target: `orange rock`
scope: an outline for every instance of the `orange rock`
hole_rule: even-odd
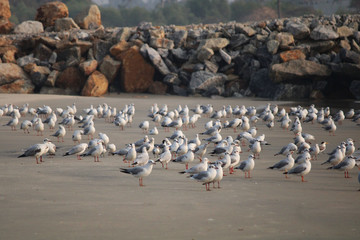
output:
[[[121,41],[114,45],[110,48],[110,54],[116,58],[116,59],[120,59],[120,54],[129,49],[132,45],[124,40],[121,40]]]
[[[91,5],[89,8],[75,17],[75,22],[83,29],[95,29],[101,26],[101,13],[99,9],[96,5]]]
[[[121,54],[120,59],[122,62],[121,74],[120,75],[122,89],[126,92],[143,92],[147,91],[150,85],[152,84],[155,71],[154,67],[147,62],[140,53],[138,47],[134,46],[129,49]]]
[[[67,7],[64,3],[57,1],[53,1],[55,2],[50,2],[46,3],[39,8],[37,9],[37,13],[35,19],[37,21],[39,21],[43,23],[44,27],[54,26],[55,24],[55,20],[60,18],[64,18],[69,16],[69,12]]]
[[[74,90],[72,91],[79,92],[83,87],[86,79],[80,71],[78,67],[68,67],[62,72],[61,73],[57,79],[56,82],[55,86],[60,88]]]
[[[15,63],[16,61],[15,55],[18,51],[18,49],[13,45],[8,45],[10,46],[6,46],[0,47],[0,56],[2,56],[2,59],[4,63],[11,63],[9,62]]]
[[[33,89],[35,88],[30,79],[23,69],[17,65],[12,63],[1,63],[0,66],[0,93],[31,93],[35,90]]]
[[[98,71],[96,71],[92,73],[87,80],[82,90],[81,95],[86,96],[96,96],[96,97],[104,95],[107,92],[108,88],[108,81],[104,75]]]
[[[14,28],[14,24],[12,23],[7,19],[1,19],[0,17],[0,34],[6,34],[10,33],[13,29]]]
[[[82,72],[87,76],[94,72],[96,69],[98,65],[98,62],[95,60],[90,60],[82,62],[79,66]]]
[[[11,17],[11,13],[10,8],[9,0],[0,0],[0,19],[9,19]]]
[[[283,52],[280,53],[280,57],[283,62],[287,62],[292,60],[303,59],[303,60],[307,58],[306,57],[304,53],[300,50],[298,49],[294,49],[296,50],[291,50]]]
[[[24,94],[33,93],[35,88],[33,84],[32,84],[30,80],[20,79],[18,80],[17,80],[8,84],[1,85],[0,88],[0,93],[19,93]]]

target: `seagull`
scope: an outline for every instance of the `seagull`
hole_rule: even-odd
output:
[[[103,146],[104,143],[103,140],[99,140],[97,143],[97,145],[89,150],[88,152],[80,155],[81,156],[90,156],[90,155],[94,157],[94,162],[100,162],[99,160],[99,156],[102,154],[104,149]]]
[[[135,159],[133,163],[132,162],[133,167],[135,165],[142,166],[146,164],[149,160],[149,155],[147,150],[145,146],[144,145],[141,149],[141,153],[137,154]]]
[[[283,171],[287,173],[294,165],[294,158],[292,157],[292,153],[288,153],[287,157],[285,159],[281,160],[272,166],[267,169],[278,169],[279,171]],[[286,173],[285,177],[288,178],[287,174]]]
[[[107,149],[109,153],[108,154],[108,155],[112,155],[115,151],[116,153],[116,145],[112,143],[111,143],[107,145]]]
[[[25,151],[22,155],[18,156],[18,158],[24,157],[35,156],[36,160],[37,165],[38,164],[42,162],[43,162],[42,157],[42,155],[46,154],[48,152],[49,148],[50,147],[46,144],[47,140],[48,139],[44,140],[44,143],[37,144],[33,145],[26,150]],[[40,157],[40,162],[38,161],[39,159]]]
[[[313,146],[309,148],[309,151],[310,155],[315,157],[315,160],[317,160],[317,157],[320,152],[320,148],[318,144],[317,144],[313,145]]]
[[[135,148],[135,144],[131,143],[130,145],[129,143],[129,147],[130,147],[124,155],[123,160],[124,162],[128,162],[130,167],[131,162],[132,162],[136,159],[137,155],[136,149]]]
[[[34,127],[37,132],[37,136],[42,135],[40,136],[44,135],[42,133],[44,130],[44,125],[41,119],[39,118],[38,117],[34,123]]]
[[[346,120],[347,119],[349,119],[353,118],[353,117],[355,114],[355,110],[354,109],[350,109],[345,115]]]
[[[80,145],[80,142],[82,138],[81,136],[85,133],[84,132],[83,130],[75,130],[72,136],[72,140],[75,142],[73,143],[78,142]]]
[[[216,175],[212,182],[213,184],[213,188],[215,188],[215,183],[216,181],[219,189],[220,187],[220,182],[223,178],[224,175],[222,165],[219,161],[218,163],[215,163]]]
[[[231,158],[229,153],[225,152],[224,156],[220,159],[216,161],[215,160],[215,164],[220,163],[223,169],[228,169],[230,167],[231,163]],[[232,170],[229,170],[229,174],[231,171]]]
[[[83,135],[87,135],[88,136],[88,140],[90,139],[90,135],[92,140],[94,135],[94,134],[96,130],[94,126],[94,124],[92,120],[89,124],[90,125],[84,128],[84,132]]]
[[[185,164],[186,168],[187,171],[188,167],[188,164],[194,160],[194,155],[193,150],[191,150],[189,149],[187,153],[183,155],[179,156],[173,160],[171,161],[180,163]]]
[[[344,160],[337,164],[337,165],[329,167],[328,169],[333,169],[337,170],[344,171],[344,177],[347,178],[352,178],[349,175],[349,169],[350,171],[354,167],[356,163],[355,159],[357,159],[353,156],[347,156]]]
[[[139,124],[139,128],[140,128],[144,131],[142,132],[147,134],[149,129],[149,121],[145,120],[147,121],[144,121]]]
[[[172,157],[170,150],[169,151],[169,146],[165,145],[164,150],[162,154],[160,154],[159,158],[155,161],[157,162],[161,162],[163,169],[164,167],[164,162],[166,166],[165,169],[168,169],[168,164],[170,161]]]
[[[203,171],[199,173],[192,175],[190,175],[190,178],[198,181],[199,182],[203,182],[203,185],[205,185],[207,191],[211,191],[209,186],[211,182],[213,182],[217,174],[216,170],[214,165],[210,165],[206,171]]]
[[[220,134],[218,130],[216,133],[216,134],[208,138],[202,140],[204,140],[209,142],[213,142],[215,144],[221,141],[222,140],[222,136]]]
[[[88,144],[86,143],[82,143],[80,144],[79,144],[73,147],[64,154],[63,156],[67,156],[76,154],[77,155],[77,159],[80,160],[81,160],[81,159],[80,155],[83,154],[88,147]]]
[[[12,131],[16,131],[16,126],[18,125],[19,121],[19,120],[15,115],[13,118],[12,116],[12,120],[11,118],[8,123],[2,126],[10,126]]]
[[[57,137],[59,143],[61,141],[58,139],[62,138],[62,142],[64,142],[63,136],[64,137],[66,133],[66,132],[65,128],[61,125],[59,125],[59,129],[52,135],[50,136],[54,136]]]
[[[338,164],[344,159],[344,155],[342,151],[343,146],[337,146],[337,148],[336,148],[334,153],[330,156],[328,160],[320,164],[322,165],[328,163],[329,163],[334,166]]]
[[[335,132],[337,128],[337,127],[334,122],[335,121],[331,121],[329,125],[324,127],[323,128],[330,133],[329,134],[329,135],[333,134],[331,135],[335,136]]]
[[[189,169],[184,171],[179,172],[180,174],[184,174],[186,173],[191,174],[195,174],[199,173],[203,171],[206,171],[208,168],[209,159],[208,158],[204,158],[202,162],[196,165],[195,165]]]
[[[274,156],[281,155],[285,155],[286,157],[288,153],[292,151],[293,151],[293,152],[298,150],[298,147],[293,143],[289,143],[289,144],[283,147],[282,148],[278,153],[274,154]]]
[[[143,178],[148,176],[151,174],[153,167],[154,164],[155,166],[155,162],[153,160],[149,160],[144,166],[137,166],[133,168],[128,169],[122,168],[120,170],[121,172],[133,175],[135,177],[139,178],[139,186],[144,186],[143,183]]]
[[[159,132],[156,126],[154,128],[150,129],[149,134],[150,135],[158,135],[159,133]]]
[[[197,155],[200,161],[202,161],[202,159],[205,154],[207,150],[207,148],[209,144],[209,142],[208,142],[206,143],[205,143],[197,147],[196,147],[194,151],[195,155]]]
[[[309,150],[306,149],[304,152],[297,156],[296,160],[295,158],[295,163],[298,164],[304,163],[307,158],[311,159],[311,154],[310,156]]]
[[[21,123],[20,128],[21,129],[25,132],[23,133],[28,133],[29,135],[30,131],[29,133],[29,128],[30,128],[34,125],[30,122],[32,121],[26,120],[25,120]]]
[[[254,168],[255,166],[254,155],[250,154],[247,160],[241,162],[239,166],[234,169],[239,169],[243,171],[245,174],[245,178],[251,178],[250,173]],[[247,175],[248,172],[248,177]]]
[[[310,172],[311,168],[310,158],[306,158],[304,163],[302,163],[291,169],[287,172],[284,172],[284,174],[293,174],[300,175],[302,179],[302,182],[307,182],[304,179],[304,175],[308,174]]]
[[[257,155],[259,159],[260,155],[260,153],[262,149],[261,148],[261,142],[260,140],[256,140],[253,144],[249,146],[252,153],[253,153],[255,159],[256,155]]]

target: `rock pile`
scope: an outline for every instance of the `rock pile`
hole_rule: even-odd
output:
[[[69,18],[66,5],[59,2],[50,2],[39,8],[35,21],[24,22],[15,27],[14,34],[0,36],[0,92],[31,92],[69,94],[80,94],[88,96],[101,96],[108,91],[137,92],[148,92],[156,94],[166,94],[188,95],[199,94],[203,96],[219,95],[227,97],[236,96],[252,96],[276,99],[337,98],[360,98],[360,15],[336,15],[327,17],[307,16],[246,23],[231,22],[215,24],[182,26],[155,26],[147,22],[141,23],[137,27],[105,28],[101,25],[101,13],[95,4],[74,19]]]

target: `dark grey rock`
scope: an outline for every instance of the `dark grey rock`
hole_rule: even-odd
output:
[[[302,39],[307,38],[310,34],[310,29],[303,23],[294,22],[288,21],[286,25],[286,30],[291,33],[294,37],[296,39]]]
[[[39,63],[39,59],[35,58],[34,59],[34,54],[30,54],[30,55],[25,56],[17,59],[17,65],[21,66],[19,67],[24,67],[26,65],[30,63],[34,63],[38,64]]]
[[[360,98],[360,80],[356,80],[352,81],[350,86],[349,88],[350,92],[354,95],[355,98],[359,100]]]
[[[188,56],[186,51],[181,48],[176,48],[169,51],[171,52],[171,53],[177,61],[184,62],[188,60],[189,58],[189,56]]]
[[[310,34],[310,38],[314,40],[331,40],[339,38],[339,34],[337,34],[334,30],[329,27],[321,25],[315,27]]]
[[[159,53],[154,49],[150,47],[147,48],[147,53],[150,60],[153,64],[155,67],[161,74],[166,75],[170,73],[170,71],[167,66],[164,62]]]
[[[181,84],[181,80],[179,79],[178,74],[174,73],[169,73],[171,74],[167,74],[163,79],[163,82],[169,85],[179,85]]]
[[[275,94],[276,89],[278,85],[273,82],[270,78],[269,76],[268,69],[264,68],[258,71],[254,72],[251,76],[251,78],[249,84],[249,88],[251,92],[255,93],[257,97],[268,98],[273,98]]]
[[[177,86],[178,85],[174,85],[173,88],[173,92],[178,95],[181,96],[187,96],[188,94],[187,90],[185,88]]]
[[[284,100],[303,99],[308,99],[310,96],[312,90],[312,86],[310,84],[306,85],[283,84],[280,84],[277,89],[274,95],[273,99],[276,100]]]
[[[343,62],[353,63],[358,64],[360,63],[360,54],[356,53],[357,52],[347,50],[343,48],[343,49],[340,50],[340,57]]]
[[[201,92],[205,91],[211,87],[223,85],[226,81],[226,75],[220,74],[215,74],[210,72],[204,71],[199,71],[192,73],[191,78],[189,85],[190,90],[194,92]]]
[[[34,53],[34,57],[40,60],[41,61],[48,61],[52,54],[52,50],[47,46],[44,44],[40,43],[40,45],[39,43],[35,49]]]
[[[94,42],[94,56],[96,61],[101,62],[105,56],[110,54],[110,49],[113,45],[112,41],[102,40],[97,40],[99,41]]]

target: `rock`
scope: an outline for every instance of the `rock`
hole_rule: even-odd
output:
[[[250,42],[250,38],[249,38],[243,34],[236,34],[231,37],[231,40],[229,46],[233,49],[237,49],[241,47],[241,46]]]
[[[310,35],[310,38],[314,40],[331,40],[339,38],[339,34],[338,34],[330,28],[322,25],[320,25],[313,29]]]
[[[197,55],[197,59],[201,62],[205,62],[203,61],[208,60],[214,55],[214,51],[211,48],[203,47],[198,51]]]
[[[0,17],[0,34],[8,34],[12,32],[14,27],[14,24],[12,23],[7,19],[1,19]]]
[[[121,58],[122,66],[120,73],[121,77],[121,85],[122,89],[126,92],[146,92],[152,83],[155,71],[155,70],[143,57],[140,53],[138,47],[134,46],[129,49],[121,54]]]
[[[206,71],[207,70],[213,73],[217,73],[219,68],[219,66],[215,63],[211,61],[207,60],[205,60],[204,63],[206,67]]]
[[[313,80],[320,80],[328,78],[331,74],[331,70],[327,66],[310,61],[306,60],[293,60],[285,63],[277,64],[272,65],[270,69],[270,76],[273,81],[277,83],[284,81],[289,81],[294,82],[292,81],[308,80],[306,81]]]
[[[306,42],[306,46],[308,46],[310,47],[310,51],[314,53],[323,53],[327,52],[332,49],[335,45],[334,41],[327,40],[329,41],[322,41],[310,42]]]
[[[179,30],[175,30],[175,31],[172,35],[171,40],[172,38],[174,42],[174,46],[177,48],[181,47],[182,46],[183,46],[186,41],[188,35],[188,31],[181,29]]]
[[[225,89],[224,85],[222,86],[212,86],[206,90],[206,91],[202,93],[202,96],[207,97],[220,96],[224,95],[225,91]]]
[[[109,82],[111,84],[118,74],[121,66],[121,62],[113,59],[111,56],[107,55],[103,60],[99,68],[99,71],[105,75]]]
[[[174,73],[170,73],[168,74],[163,78],[163,82],[169,85],[179,85],[181,84],[181,80],[179,79],[178,74]]]
[[[349,51],[350,49],[351,51],[351,47],[348,41],[346,40],[341,40],[339,44],[339,48],[340,47]]]
[[[52,71],[51,71],[44,83],[44,86],[53,87],[54,87],[57,79],[60,73],[58,71],[54,70]]]
[[[360,80],[355,80],[351,82],[349,89],[350,91],[353,95],[354,97],[355,95],[355,98],[359,100],[360,98]]]
[[[188,60],[189,58],[186,51],[181,48],[177,48],[175,49],[171,49],[170,51],[173,56],[174,56],[177,61],[184,62]]]
[[[302,99],[306,99],[310,97],[311,91],[311,85],[307,84],[308,85],[302,85],[284,84],[280,84],[275,93],[274,100],[283,100]]]
[[[61,72],[56,81],[55,86],[61,88],[65,89],[69,89],[74,92],[79,93],[83,87],[85,83],[86,79],[85,78],[78,67],[68,67],[62,72]]]
[[[286,24],[286,30],[293,35],[295,39],[303,39],[307,38],[310,34],[310,30],[306,25],[302,23],[292,22],[291,21]]]
[[[351,44],[353,51],[357,52],[355,53],[360,53],[360,46],[356,43],[357,42],[353,39],[351,43]]]
[[[188,94],[188,93],[185,87],[181,87],[181,86],[174,85],[173,88],[173,92],[178,95],[181,96],[187,96]]]
[[[279,47],[282,49],[288,49],[289,47],[289,45],[293,45],[294,43],[294,38],[292,34],[290,33],[282,32],[278,34],[277,34],[275,38],[279,43]]]
[[[127,27],[125,27],[121,28],[117,33],[116,36],[116,40],[117,42],[124,41],[128,41],[130,38],[132,34],[132,32],[131,28]]]
[[[2,61],[5,63],[16,63],[15,53],[16,55],[18,52],[18,48],[16,46],[12,45],[7,45],[9,46],[4,46],[0,47],[0,56],[2,56]]]
[[[148,90],[149,93],[160,95],[165,95],[167,91],[167,85],[159,81],[154,81],[150,86]]]
[[[252,28],[248,26],[244,26],[244,25],[240,23],[236,23],[235,28],[235,32],[238,33],[242,33],[249,37],[250,37],[256,34],[256,31]]]
[[[230,64],[232,60],[231,56],[223,50],[221,49],[220,48],[219,52],[223,60],[228,64]]]
[[[68,17],[66,18],[60,18],[55,20],[55,31],[58,32],[70,30],[76,28],[74,29],[79,29],[79,27],[74,21],[72,18],[68,18]]]
[[[245,45],[242,51],[243,54],[248,54],[255,55],[257,51],[257,49],[253,44],[249,43],[250,44]]]
[[[87,76],[94,72],[96,69],[98,65],[98,62],[95,60],[88,60],[86,61],[85,61],[79,64],[79,67],[82,72]]]
[[[174,42],[172,40],[165,38],[158,38],[152,37],[150,40],[150,41],[149,45],[154,48],[158,48],[173,49],[174,47]]]
[[[340,57],[343,62],[359,64],[360,62],[360,54],[357,53],[353,51],[350,51],[344,48],[340,50]]]
[[[0,0],[0,19],[9,19],[11,17],[11,13],[10,8],[9,0]]]
[[[25,21],[15,27],[14,32],[14,33],[19,34],[36,34],[44,32],[43,24],[41,22],[37,21]]]
[[[212,87],[220,86],[224,85],[224,84],[226,80],[226,76],[222,74],[214,74],[209,72],[203,71],[198,71],[193,73],[192,72],[191,79],[189,85],[190,90],[193,92],[203,92]]]
[[[170,72],[168,68],[162,59],[159,53],[154,49],[150,47],[147,47],[147,54],[150,60],[156,68],[162,75],[166,75],[170,73]]]
[[[91,5],[90,7],[86,9],[86,10],[75,17],[75,22],[83,29],[96,29],[101,26],[101,13],[97,5]]]
[[[26,74],[22,68],[15,64],[11,63],[0,63],[0,93],[33,93],[35,88],[27,74]]]
[[[121,41],[114,45],[110,48],[110,54],[116,58],[116,59],[120,59],[120,54],[125,51],[129,49],[132,45],[132,44],[127,42],[124,40]]]
[[[56,50],[57,56],[57,61],[65,61],[67,67],[74,66],[78,65],[80,63],[81,55],[81,51],[80,47],[78,47],[74,46],[69,48],[59,49]]]
[[[52,54],[52,50],[44,44],[41,43],[37,45],[34,52],[34,56],[35,58],[40,60],[41,61],[48,61]]]
[[[21,67],[23,67],[28,64],[31,63],[38,63],[39,61],[39,59],[33,57],[33,54],[31,54],[26,56],[25,56],[17,59],[17,65]]]
[[[48,76],[50,73],[50,69],[44,66],[38,66],[35,64],[33,64],[30,70],[30,76],[32,81],[35,86],[42,86],[46,80]]]
[[[94,55],[95,59],[99,62],[101,62],[106,55],[109,55],[110,51],[109,51],[110,49],[113,45],[114,44],[110,41],[100,40],[96,40],[98,41],[94,41]]]
[[[280,45],[279,41],[275,40],[269,40],[266,45],[267,49],[269,53],[274,55],[275,54],[276,54]]]
[[[98,71],[95,71],[89,76],[82,90],[81,95],[84,96],[93,96],[98,97],[104,95],[108,90],[108,81],[104,75]]]
[[[276,90],[277,86],[278,85],[273,82],[272,82],[269,76],[268,69],[264,68],[254,72],[251,76],[251,78],[249,84],[249,89],[254,93],[255,93],[257,97],[268,98],[273,98]]]
[[[55,24],[55,20],[61,18],[65,18],[69,16],[69,14],[67,6],[63,3],[58,1],[53,1],[55,2],[50,2],[46,3],[39,8],[37,9],[37,13],[35,19],[36,21],[40,21],[43,25],[45,28],[50,26],[54,26]]]
[[[209,39],[201,40],[200,44],[198,48],[198,50],[202,49],[203,48],[209,48],[213,50],[213,51],[217,51],[220,49],[224,48],[230,43],[228,39],[224,38],[213,38]]]
[[[337,34],[340,35],[338,36],[342,38],[347,37],[345,38],[352,36],[354,33],[354,29],[350,28],[346,26],[342,26],[338,28],[337,29]]]
[[[283,62],[286,62],[299,59],[303,59],[302,60],[306,59],[306,57],[304,53],[300,50],[298,49],[294,49],[296,50],[291,50],[283,52],[280,53],[280,57]]]

